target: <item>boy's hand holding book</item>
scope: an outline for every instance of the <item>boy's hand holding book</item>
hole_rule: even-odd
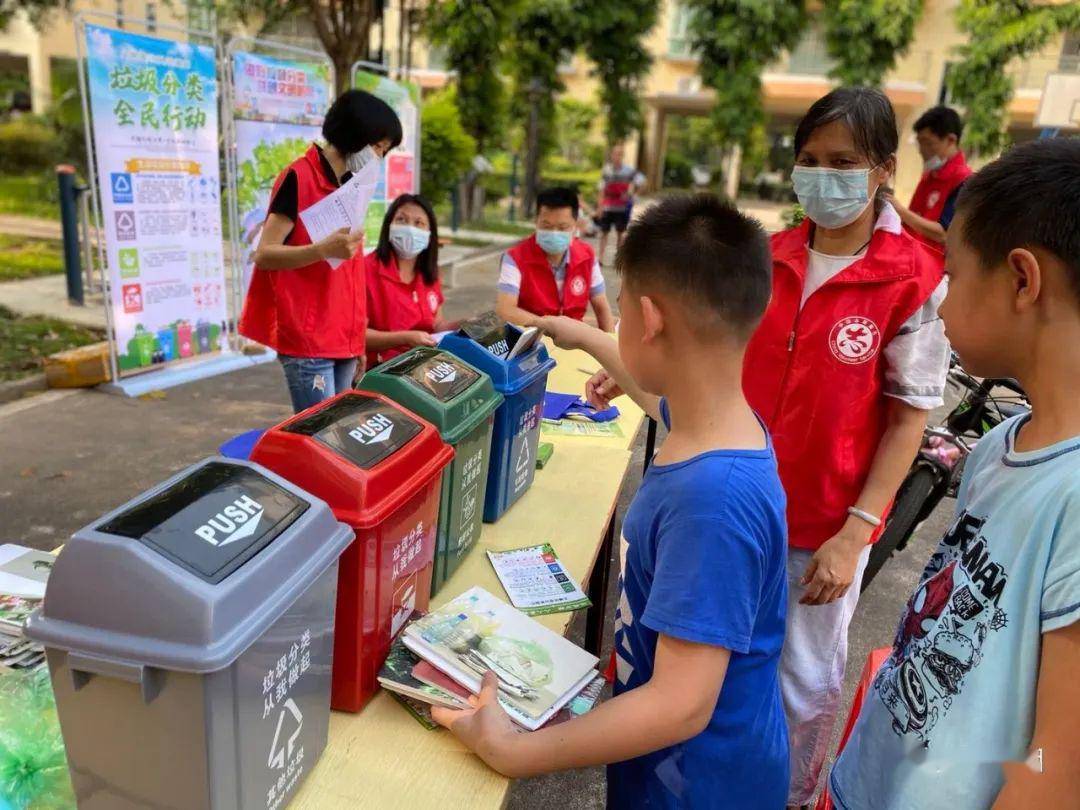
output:
[[[467,747],[473,751],[490,767],[508,777],[517,776],[519,768],[516,763],[516,743],[523,732],[513,722],[498,701],[498,678],[494,672],[489,670],[483,675],[481,691],[478,696],[468,698],[472,708],[455,710],[434,705],[431,710],[432,719],[449,730]]]

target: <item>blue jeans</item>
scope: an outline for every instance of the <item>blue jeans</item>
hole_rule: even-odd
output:
[[[295,414],[351,388],[357,368],[357,359],[308,358],[279,355],[279,360],[283,368]]]

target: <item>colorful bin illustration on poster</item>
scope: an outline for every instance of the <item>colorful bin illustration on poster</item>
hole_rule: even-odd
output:
[[[87,24],[86,34],[88,82],[111,292],[111,308],[118,368],[123,375],[184,355],[173,336],[181,323],[212,323],[220,340],[191,343],[189,354],[217,352],[226,338],[227,311],[220,208],[218,98],[214,49],[210,46],[169,40]]]
[[[389,204],[402,193],[419,193],[420,163],[420,95],[419,88],[413,83],[395,81],[377,74],[354,68],[352,87],[369,92],[387,102],[397,113],[402,124],[403,138],[399,146],[387,154],[383,162],[383,171],[373,199],[369,206],[365,223],[365,251],[373,250],[377,245],[381,226]]]
[[[320,135],[322,120],[331,100],[332,86],[332,68],[327,61],[286,59],[237,50],[232,56],[232,98],[236,141],[237,193],[243,292],[247,289],[254,267],[252,257],[266,217],[273,185],[281,171],[303,154]]]

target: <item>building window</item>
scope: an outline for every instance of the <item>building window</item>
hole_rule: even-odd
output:
[[[690,34],[689,30],[693,11],[681,2],[673,5],[668,41],[668,56],[678,58],[688,58],[693,56],[690,45]]]
[[[147,2],[145,5],[145,17],[147,30],[151,33],[155,32],[157,28],[156,3],[152,2]]]
[[[124,4],[123,0],[116,0],[116,10],[117,28],[124,29]]]
[[[812,76],[826,76],[835,65],[835,61],[829,56],[823,32],[819,24],[811,23],[805,30],[796,46],[791,52],[788,59],[787,73]]]
[[[949,85],[950,76],[955,67],[956,63],[951,61],[945,61],[943,69],[943,74],[938,96],[938,105],[943,105],[947,106],[952,104],[952,97]]]
[[[448,51],[446,47],[442,45],[430,45],[427,52],[426,69],[433,71],[447,71],[447,63]]]
[[[1063,43],[1058,68],[1059,72],[1068,73],[1080,73],[1080,32],[1071,32],[1066,34]]]

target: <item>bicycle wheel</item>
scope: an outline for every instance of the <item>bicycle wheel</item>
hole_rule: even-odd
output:
[[[861,592],[865,590],[883,566],[891,557],[899,544],[911,535],[916,527],[919,515],[938,482],[938,471],[920,464],[906,477],[899,490],[885,527],[871,551],[861,584]]]

